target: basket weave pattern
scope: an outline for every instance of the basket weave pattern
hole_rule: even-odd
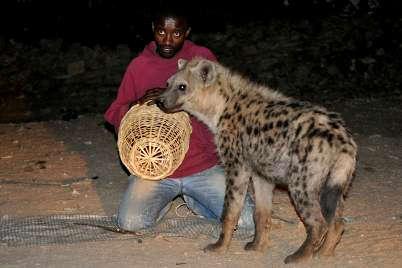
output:
[[[185,112],[181,112],[169,114],[163,112],[155,105],[134,105],[126,114],[123,118],[120,125],[118,137],[118,147],[120,158],[123,163],[132,174],[144,179],[153,180],[159,180],[165,178],[173,173],[182,162],[188,149],[190,136],[192,130],[189,117]]]

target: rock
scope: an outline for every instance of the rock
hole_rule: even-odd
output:
[[[85,71],[85,62],[81,60],[82,61],[78,61],[70,63],[67,66],[67,72],[69,76],[72,76],[86,72]]]

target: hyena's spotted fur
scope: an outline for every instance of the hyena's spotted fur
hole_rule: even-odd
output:
[[[209,245],[206,250],[221,252],[227,250],[244,201],[245,195],[250,183],[256,205],[255,216],[256,233],[253,241],[246,245],[246,250],[264,250],[268,243],[268,232],[271,224],[272,196],[275,185],[283,185],[287,186],[297,211],[306,226],[307,238],[300,248],[293,254],[286,258],[284,262],[294,262],[310,258],[316,253],[320,255],[332,255],[343,231],[343,223],[341,216],[344,195],[351,181],[356,163],[356,144],[338,115],[323,108],[289,98],[264,86],[253,83],[219,64],[199,58],[188,62],[179,60],[179,71],[168,80],[168,88],[159,100],[160,107],[169,111],[185,110],[205,122],[215,134],[218,151],[227,176],[222,233],[217,243]]]

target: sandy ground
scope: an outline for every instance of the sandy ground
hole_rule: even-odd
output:
[[[65,214],[79,214],[114,215],[121,196],[127,184],[127,175],[120,165],[114,135],[106,129],[101,115],[86,115],[70,121],[56,121],[10,124],[0,124],[0,217]],[[359,146],[359,160],[357,173],[347,198],[344,215],[347,222],[345,232],[333,258],[316,259],[309,263],[295,267],[402,267],[402,112],[401,99],[387,100],[356,100],[335,104],[331,108],[342,113]],[[145,238],[140,241],[131,238],[105,241],[85,242],[63,245],[51,245],[24,247],[14,247],[0,246],[0,267],[7,267],[286,267],[294,267],[283,263],[283,259],[299,247],[304,239],[305,231],[291,204],[286,191],[276,190],[274,201],[274,215],[295,223],[288,223],[276,219],[270,234],[270,248],[263,254],[246,252],[242,248],[247,241],[233,241],[229,251],[223,255],[204,253],[201,249],[214,240],[208,237],[194,239],[162,236]]]

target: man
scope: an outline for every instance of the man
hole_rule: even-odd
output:
[[[205,125],[191,117],[192,128],[189,149],[181,165],[170,177],[159,181],[150,181],[133,176],[129,176],[129,185],[119,206],[118,213],[118,224],[123,229],[133,231],[149,227],[155,224],[168,210],[174,198],[181,195],[190,209],[195,213],[206,218],[219,221],[222,214],[225,190],[225,180],[223,169],[219,166],[212,134]],[[187,39],[191,29],[185,16],[181,13],[166,10],[156,16],[152,24],[154,40],[148,44],[142,52],[129,64],[119,88],[116,100],[110,105],[105,114],[105,119],[114,126],[117,133],[122,118],[132,104],[145,102],[153,99],[161,93],[166,84],[167,79],[177,71],[177,61],[181,58],[189,60],[197,55],[215,61],[216,57],[209,49],[195,44]],[[252,227],[253,223],[252,217],[253,209],[252,203],[248,197],[245,208],[239,221],[239,226]]]

